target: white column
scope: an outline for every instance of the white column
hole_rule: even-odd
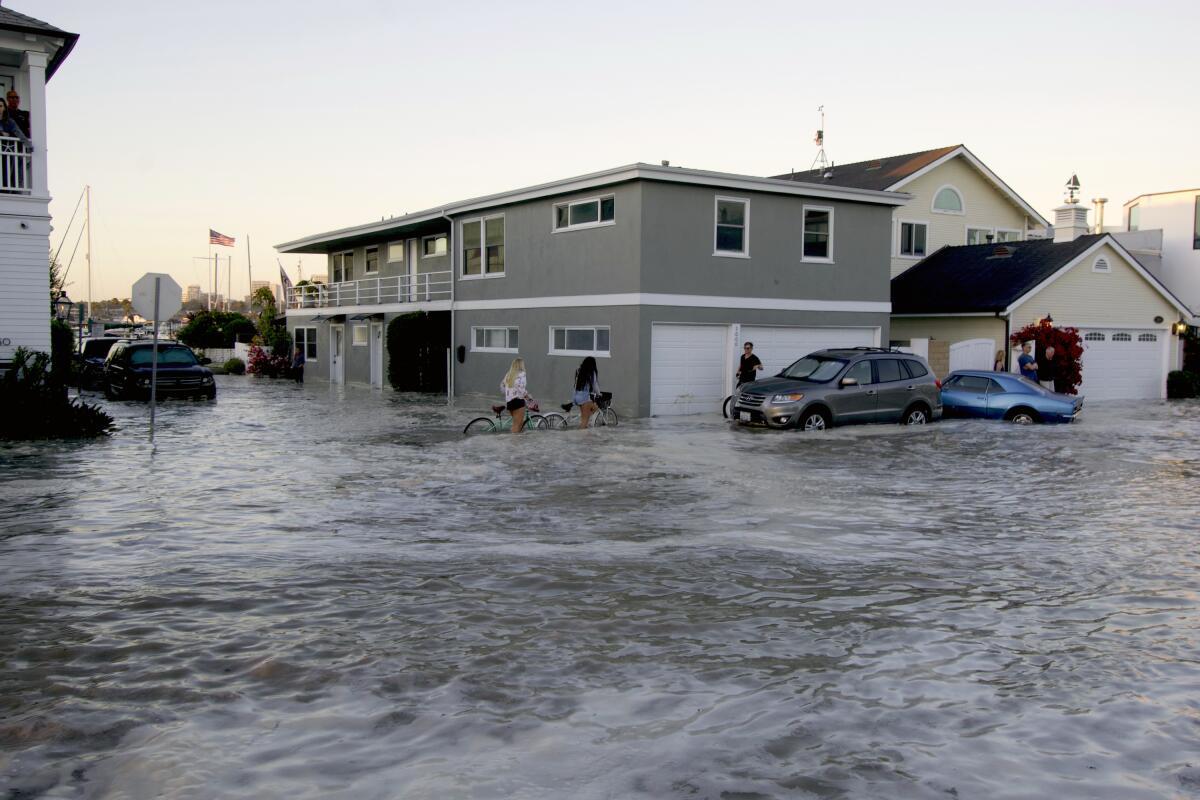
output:
[[[34,146],[32,184],[32,197],[49,198],[47,171],[46,136],[47,119],[46,108],[45,73],[48,61],[45,53],[25,50],[22,67],[27,76],[27,97],[23,99],[30,117],[31,137]]]

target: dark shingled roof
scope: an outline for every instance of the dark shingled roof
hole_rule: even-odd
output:
[[[68,32],[42,21],[0,5],[0,29],[44,35],[63,39],[64,43],[49,61],[46,73],[47,80],[52,76],[74,47],[78,38],[78,34]]]
[[[1068,242],[1056,243],[1051,239],[992,244],[944,247],[891,281],[892,314],[946,314],[1002,311],[1108,234],[1089,234]],[[995,253],[999,247],[1007,247],[1012,255],[998,258]]]
[[[954,145],[930,150],[847,164],[836,164],[828,170],[810,170],[779,175],[772,177],[814,183],[823,183],[862,189],[885,190],[962,146]],[[826,171],[832,171],[832,178],[823,177]]]

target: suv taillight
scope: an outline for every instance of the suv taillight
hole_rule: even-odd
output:
[[[940,390],[942,387],[942,382],[938,379],[935,378],[935,383],[936,387]]]

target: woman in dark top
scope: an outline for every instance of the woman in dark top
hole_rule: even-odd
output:
[[[599,409],[593,398],[599,395],[598,372],[596,361],[594,357],[588,356],[582,362],[575,375],[573,401],[580,409],[581,415],[580,429],[586,428],[591,417]]]

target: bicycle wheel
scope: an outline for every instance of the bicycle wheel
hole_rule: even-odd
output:
[[[607,426],[618,426],[618,416],[614,410],[610,407],[602,410],[597,414],[601,424]]]
[[[730,414],[734,398],[734,395],[730,395],[723,400],[722,411],[723,417],[727,419],[730,418]]]
[[[493,433],[496,429],[495,420],[485,417],[481,417],[472,420],[466,426],[463,431],[464,435],[471,435],[487,433]]]
[[[563,415],[556,412],[552,412],[544,415],[547,430],[564,430],[568,427],[566,419]]]
[[[531,430],[544,430],[548,428],[546,417],[540,414],[531,414],[526,416],[525,428]]]

